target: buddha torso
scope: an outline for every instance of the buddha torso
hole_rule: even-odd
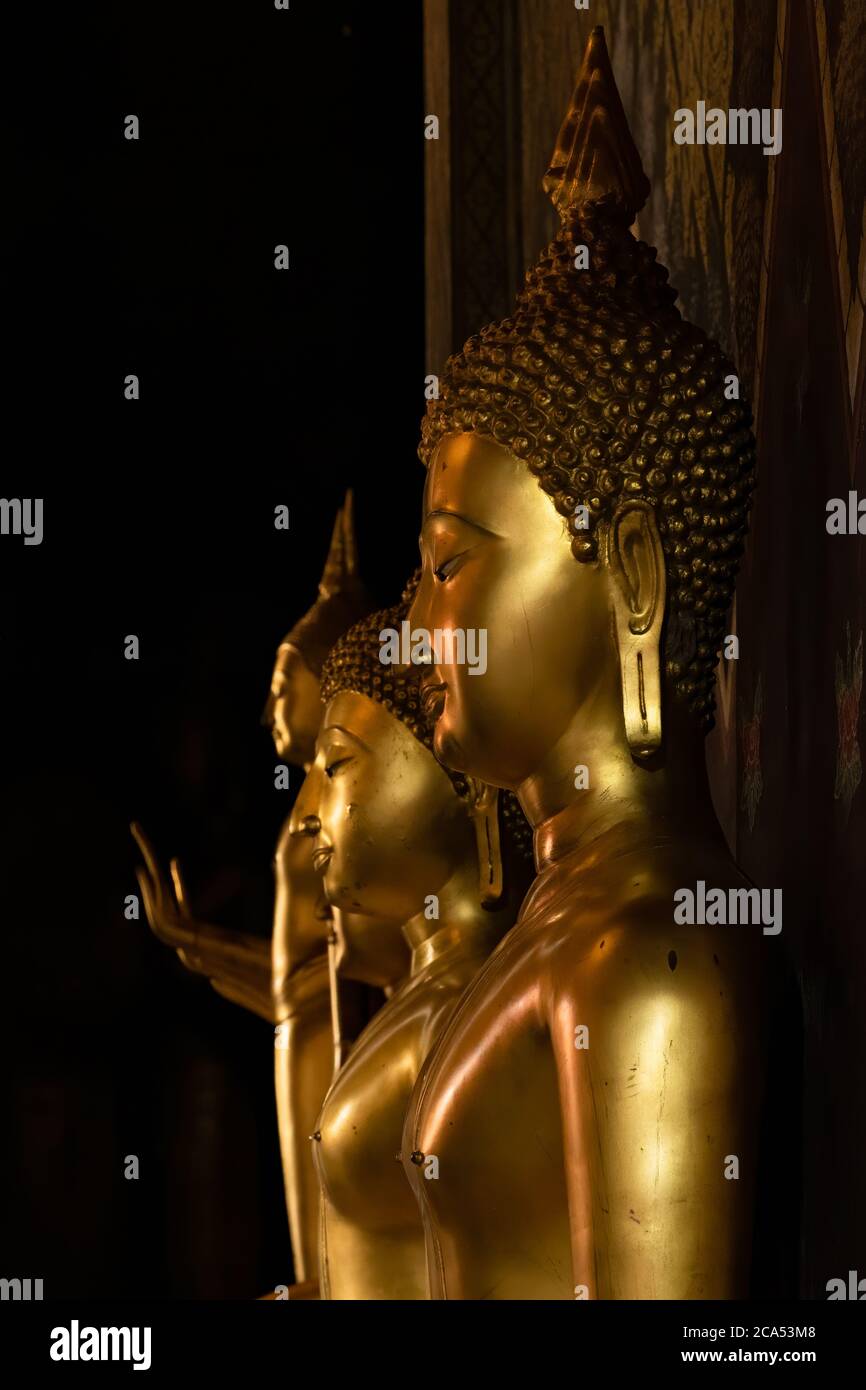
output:
[[[424,1211],[432,1297],[474,1299],[673,1298],[733,1297],[746,1292],[755,1158],[752,1119],[760,1097],[761,927],[673,925],[673,893],[691,880],[683,865],[702,862],[713,886],[747,886],[730,862],[658,839],[627,847],[608,834],[587,851],[572,851],[540,873],[516,924],[480,971],[423,1067],[409,1111],[403,1142],[404,1166]],[[414,1151],[439,1158],[439,1181],[425,1182],[407,1156]],[[725,1179],[725,1158],[739,1157],[740,1179]]]
[[[423,1059],[496,940],[487,928],[463,934],[445,926],[413,953],[413,972],[360,1035],[326,1099],[317,1128],[321,1137],[312,1144],[321,1189],[321,1281],[323,1296],[333,1299],[427,1299],[428,1293],[424,1238],[419,1209],[400,1162],[401,1141],[407,1105]]]

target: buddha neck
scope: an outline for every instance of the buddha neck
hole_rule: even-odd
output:
[[[413,978],[436,963],[442,967],[457,958],[475,954],[485,958],[502,935],[495,923],[479,922],[472,925],[438,925],[438,930],[419,943],[412,953],[409,976]]]
[[[678,711],[668,720],[663,748],[653,759],[641,764],[632,755],[620,729],[595,731],[577,737],[569,730],[550,753],[543,766],[518,788],[518,797],[533,830],[538,872],[575,850],[587,849],[597,840],[615,829],[622,844],[652,835],[724,841],[711,801],[702,735]],[[575,786],[577,767],[586,768],[587,786]]]
[[[425,917],[426,907],[407,921],[401,929],[411,952],[410,978],[443,956],[481,950],[488,953],[513,920],[513,913],[504,908],[491,911],[484,908],[479,901],[478,870],[473,851],[471,863],[461,866],[436,895],[438,915],[434,918]]]

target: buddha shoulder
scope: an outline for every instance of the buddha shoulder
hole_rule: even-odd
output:
[[[760,922],[736,919],[747,892],[756,893],[730,863],[717,877],[727,910],[724,915],[707,911],[708,889],[699,883],[681,889],[678,875],[654,868],[631,872],[618,880],[603,874],[602,881],[561,897],[546,926],[539,923],[537,946],[554,999],[576,989],[612,1003],[663,991],[721,1006],[735,993],[751,995],[760,982],[766,942]]]

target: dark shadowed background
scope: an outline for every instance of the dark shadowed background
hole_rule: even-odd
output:
[[[46,1295],[253,1296],[292,1278],[274,1117],[271,1029],[217,996],[121,909],[136,885],[128,819],[139,818],[164,857],[180,856],[198,916],[269,935],[272,903],[270,855],[293,796],[273,790],[274,752],[259,722],[276,642],[313,599],[335,510],[348,484],[355,489],[363,575],[382,603],[392,600],[414,565],[422,473],[415,456],[424,380],[468,334],[509,312],[524,270],[552,234],[554,213],[540,186],[591,24],[603,23],[619,88],[653,191],[637,227],[669,269],[685,315],[715,335],[734,360],[757,419],[758,485],[730,629],[741,641],[740,660],[723,664],[708,762],[718,814],[741,867],[761,886],[784,889],[785,925],[777,944],[792,987],[791,1017],[775,1029],[756,1247],[757,1286],[824,1300],[828,1280],[864,1266],[866,870],[865,540],[826,534],[826,500],[866,491],[866,8],[861,1],[597,0],[584,12],[567,0],[297,0],[283,13],[266,0],[200,5],[151,0],[98,12],[40,5],[6,49],[2,83],[7,361],[3,371],[4,495],[45,497],[43,546],[0,537],[0,816],[7,1141],[0,1149],[0,1277],[44,1278]],[[784,109],[783,152],[770,160],[756,147],[675,145],[674,113],[701,100],[718,107]],[[123,401],[126,374],[141,376],[141,401]],[[440,139],[422,140],[424,114],[440,115]],[[290,532],[273,531],[276,503],[291,508]],[[141,637],[141,661],[122,659],[126,634]],[[140,1156],[141,1180],[123,1180],[124,1155]],[[125,115],[141,118],[141,140],[123,139]],[[291,271],[273,269],[278,243],[290,246]]]
[[[274,749],[259,723],[277,642],[314,599],[334,516],[347,484],[354,486],[363,573],[378,599],[391,602],[413,566],[422,470],[414,455],[423,400],[421,7],[328,2],[290,7],[156,4],[36,12],[6,53],[13,78],[2,105],[14,200],[7,208],[11,360],[2,389],[8,439],[3,494],[44,497],[44,544],[2,538],[2,872],[6,1110],[0,1275],[43,1279],[46,1299],[65,1295],[254,1296],[292,1278],[274,1110],[272,1029],[219,997],[152,936],[145,921],[124,920],[124,896],[137,890],[128,820],[139,818],[164,856],[179,855],[199,917],[270,936],[272,902],[271,853],[302,774],[287,793],[273,790]],[[140,401],[122,398],[127,373],[141,377]],[[276,504],[290,506],[289,533],[273,530]],[[140,636],[141,660],[123,659],[124,636]],[[291,270],[274,270],[274,246],[290,246]],[[125,115],[140,117],[140,141],[123,139]],[[139,1156],[140,1180],[124,1180],[124,1158]]]

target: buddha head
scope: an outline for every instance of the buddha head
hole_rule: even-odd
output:
[[[315,804],[319,827],[313,859],[322,876],[328,900],[339,912],[344,974],[355,968],[351,961],[374,958],[382,945],[370,937],[371,923],[398,928],[429,909],[431,928],[482,919],[489,925],[510,925],[527,883],[532,837],[516,801],[471,778],[445,770],[434,755],[430,730],[421,709],[420,666],[382,663],[385,631],[398,630],[406,617],[414,586],[410,584],[401,603],[365,618],[339,640],[326,661],[322,676],[323,715],[316,745],[316,756],[301,795]]]
[[[335,520],[331,542],[316,602],[283,639],[277,652],[269,695],[261,722],[270,730],[278,755],[306,768],[312,762],[321,711],[321,671],[329,648],[372,604],[357,574],[352,492],[348,492]],[[303,807],[296,802],[288,821],[288,833],[275,860],[276,890],[275,920],[283,925],[272,936],[274,990],[280,995],[295,968],[322,950],[333,917],[312,862],[312,840]]]
[[[541,769],[566,777],[556,763],[565,744],[592,752],[603,728],[625,761],[652,769],[684,729],[692,739],[713,725],[714,674],[746,530],[756,457],[750,417],[733,368],[714,341],[682,318],[655,252],[629,230],[650,191],[618,97],[601,29],[594,30],[544,185],[560,214],[560,232],[528,273],[511,318],[486,327],[449,360],[423,423],[420,456],[426,467],[421,580],[410,615],[413,627],[486,631],[487,672],[482,676],[458,665],[435,664],[424,679],[428,705],[436,720],[434,750],[447,765],[515,790]]]
[[[326,656],[336,640],[363,614],[369,612],[372,604],[358,575],[353,513],[353,498],[350,490],[335,520],[330,548],[315,603],[284,637],[277,650],[268,700],[261,720],[271,733],[277,753],[297,765],[307,766],[312,760],[321,711],[320,678]]]

